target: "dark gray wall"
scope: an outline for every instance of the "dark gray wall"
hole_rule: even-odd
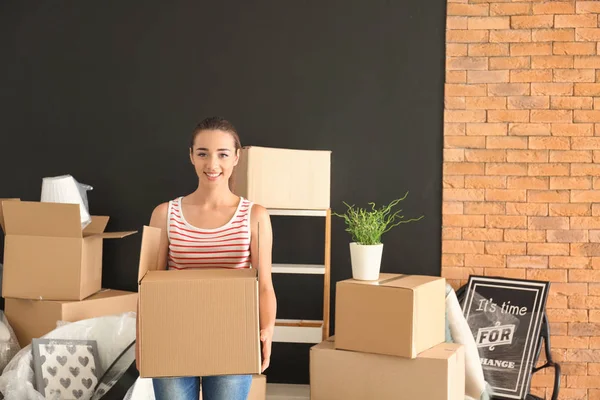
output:
[[[383,272],[440,274],[442,131],[443,99],[445,0],[208,2],[118,1],[88,2],[47,1],[27,2],[13,0],[0,2],[0,148],[0,197],[14,196],[38,201],[42,177],[68,173],[95,188],[89,194],[92,213],[111,216],[109,230],[141,229],[157,204],[193,190],[197,182],[187,157],[188,138],[195,124],[206,115],[222,115],[234,121],[245,145],[332,150],[332,209],[343,212],[342,200],[364,206],[370,200],[380,205],[411,191],[403,206],[407,216],[427,215],[422,221],[397,228],[384,236]],[[276,262],[322,262],[323,220],[273,217]],[[275,276],[280,318],[321,318],[322,276]],[[140,234],[126,239],[105,242],[103,283],[107,287],[135,290]],[[308,346],[276,344],[269,381],[307,382]],[[332,301],[335,297],[335,282],[351,276],[347,236],[342,220],[334,218],[332,232]]]

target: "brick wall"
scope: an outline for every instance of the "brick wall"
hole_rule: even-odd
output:
[[[456,287],[465,283],[469,273],[546,280],[553,282],[547,310],[551,324],[553,356],[563,364],[561,399],[600,400],[600,12],[600,1],[519,1],[449,0],[447,9],[443,215],[443,256],[442,274]],[[550,395],[551,374],[542,374],[532,381],[536,393]]]

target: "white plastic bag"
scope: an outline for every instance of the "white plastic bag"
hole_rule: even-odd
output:
[[[21,349],[15,334],[6,317],[4,313],[0,310],[0,370],[3,370],[13,358]]]
[[[103,370],[107,370],[112,363],[132,341],[136,339],[136,313],[127,313],[95,318],[70,323],[60,322],[57,328],[43,337],[45,338],[81,340],[85,339],[97,341],[100,364]],[[0,377],[0,392],[6,400],[45,400],[41,393],[35,390],[34,381],[33,358],[30,344],[19,351],[6,367]]]

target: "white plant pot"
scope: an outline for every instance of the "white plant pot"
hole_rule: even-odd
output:
[[[371,245],[363,245],[353,242],[350,245],[350,250],[352,270],[353,278],[359,280],[377,280],[379,277],[381,262],[382,258],[383,244]]]

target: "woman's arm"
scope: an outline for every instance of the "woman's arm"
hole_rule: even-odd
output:
[[[258,270],[259,290],[260,335],[263,346],[263,358],[262,371],[266,370],[270,364],[271,346],[275,323],[277,304],[271,275],[272,265],[272,246],[273,240],[271,223],[269,214],[265,208],[256,204],[252,206],[251,215],[251,265]]]

